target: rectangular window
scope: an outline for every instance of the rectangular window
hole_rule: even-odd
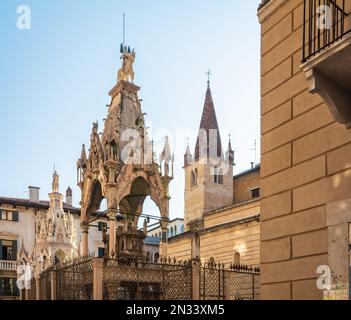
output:
[[[260,196],[260,189],[258,186],[257,188],[251,189],[251,195],[252,199],[259,198]]]
[[[16,284],[16,278],[0,278],[0,296],[10,297],[17,296],[18,294],[18,290]]]
[[[0,213],[0,220],[9,221],[19,221],[18,216],[18,212],[16,211],[1,210]]]
[[[11,261],[16,261],[17,259],[17,241],[6,240],[4,239],[0,239],[0,260]]]

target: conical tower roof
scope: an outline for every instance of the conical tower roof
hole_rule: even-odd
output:
[[[199,160],[200,154],[200,136],[206,131],[207,147],[207,156],[210,156],[210,147],[209,143],[210,135],[210,130],[217,130],[217,151],[216,156],[221,157],[222,153],[221,139],[217,119],[216,114],[209,82],[207,88],[204,106],[200,124],[199,133],[196,144],[195,152],[194,157],[195,155],[195,160]]]

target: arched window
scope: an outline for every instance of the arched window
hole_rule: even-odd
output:
[[[223,170],[217,167],[214,167],[214,183],[217,184],[223,184]]]
[[[173,237],[173,227],[171,227],[170,236]]]
[[[195,169],[195,170],[191,172],[191,187],[193,187],[197,185],[197,169]]]
[[[157,252],[155,252],[153,258],[153,263],[157,263],[159,259],[159,253]]]
[[[234,264],[239,265],[240,265],[240,261],[241,263],[240,258],[240,253],[239,252],[235,252],[234,257]]]
[[[177,226],[174,226],[174,235],[177,235]]]

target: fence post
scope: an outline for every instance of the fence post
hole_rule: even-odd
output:
[[[231,300],[231,271],[227,270],[224,270],[224,300]]]
[[[57,272],[58,271],[55,270],[51,271],[51,300],[57,300]]]
[[[36,300],[40,300],[40,279],[37,275],[35,278],[36,290]]]
[[[103,300],[103,288],[104,268],[104,259],[102,258],[94,258],[93,261],[93,300]]]
[[[192,282],[192,300],[200,300],[200,272],[201,264],[200,260],[196,259],[193,259],[191,262]]]

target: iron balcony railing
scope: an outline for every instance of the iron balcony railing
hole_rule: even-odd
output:
[[[342,38],[351,31],[350,21],[348,21],[349,15],[346,10],[350,0],[304,0],[303,33],[303,62],[305,62],[318,53],[329,47],[334,43]]]

